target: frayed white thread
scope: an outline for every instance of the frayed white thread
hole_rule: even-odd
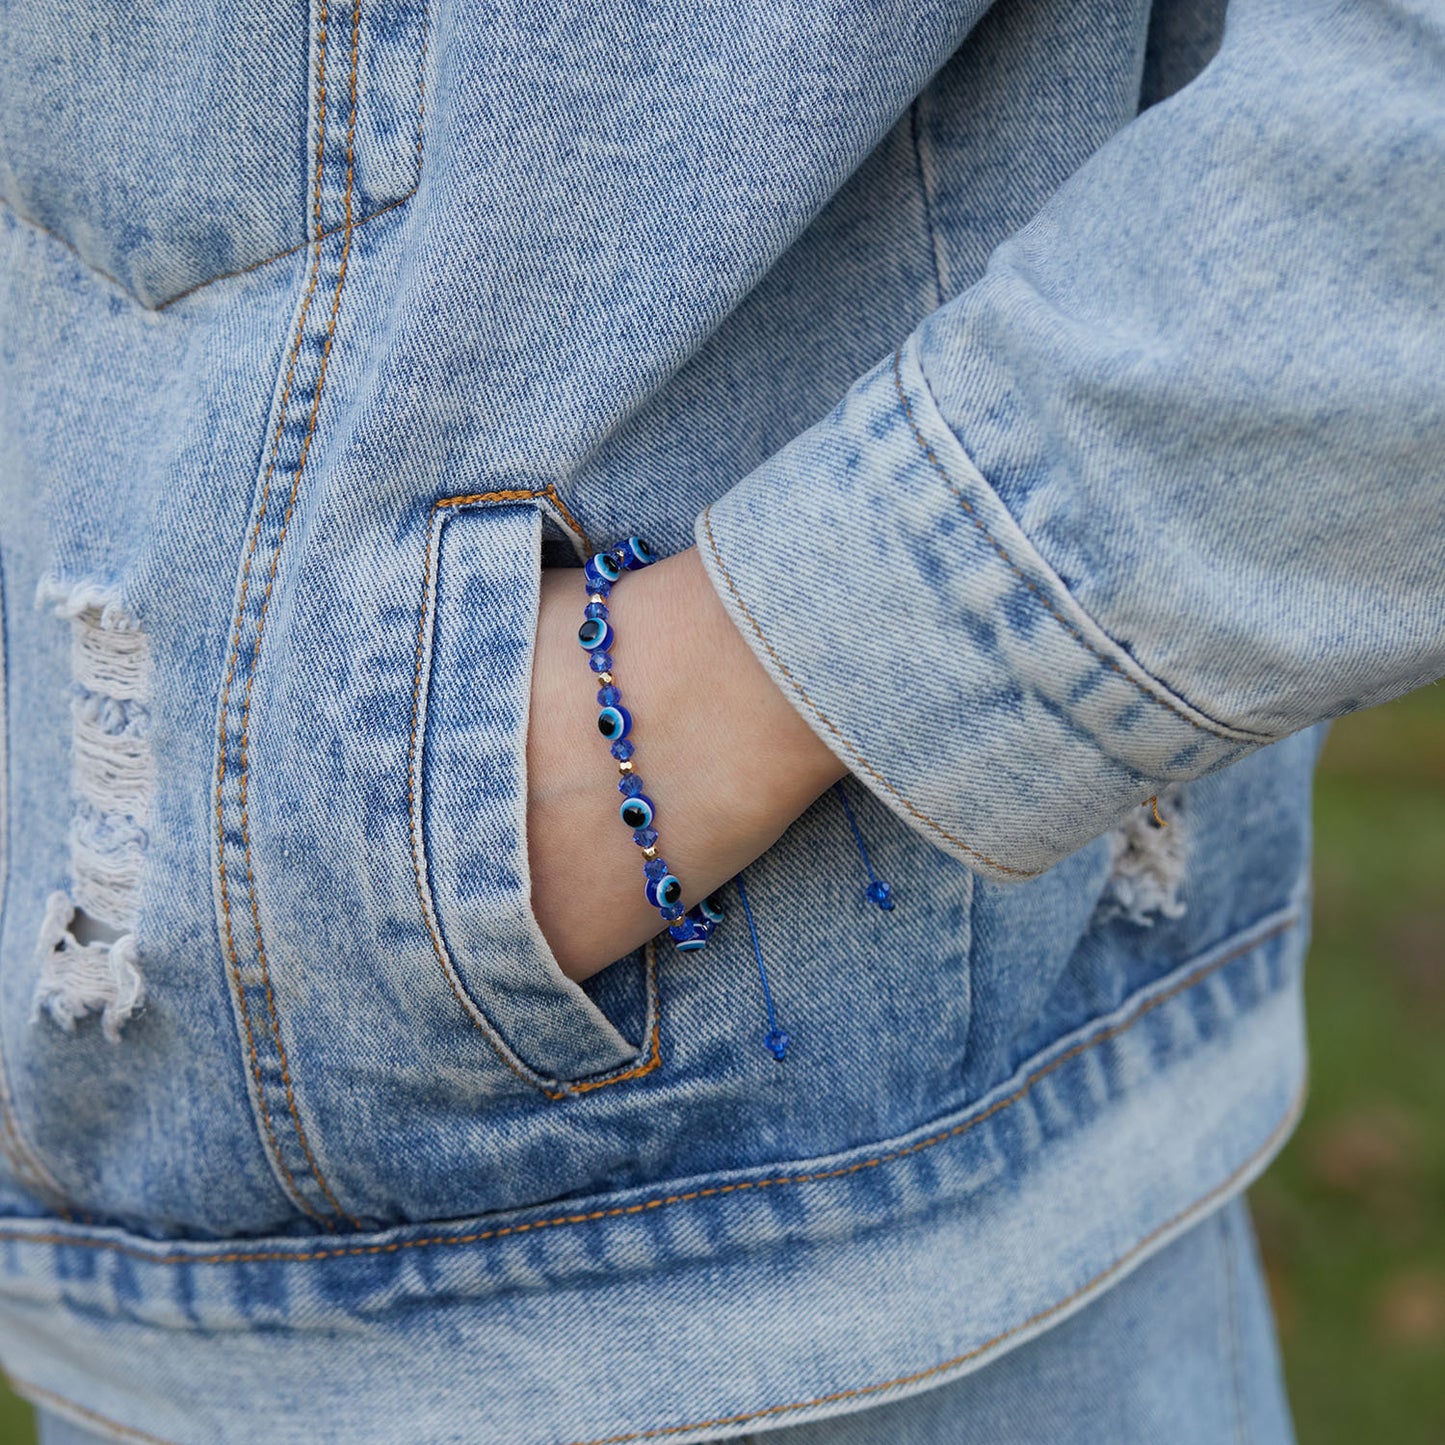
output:
[[[69,929],[76,912],[68,895],[58,891],[49,896],[37,946],[37,957],[41,969],[33,999],[32,1022],[47,1014],[67,1032],[73,1031],[77,1021],[91,1013],[100,1012],[102,1033],[111,1042],[119,1042],[121,1028],[144,1003],[144,981],[137,966],[137,951],[134,935],[126,934],[110,943],[79,944]]]
[[[86,612],[94,612],[97,626],[114,631],[139,631],[139,622],[124,606],[115,589],[91,583],[67,583],[51,574],[44,574],[37,585],[35,602],[36,608],[53,607],[59,616],[72,619]]]
[[[89,583],[66,585],[49,576],[37,588],[37,599],[70,620],[72,637],[72,814],[70,830],[71,893],[55,892],[49,897],[37,947],[40,970],[33,1001],[33,1018],[48,1015],[68,1031],[89,1012],[101,1013],[103,1034],[114,1042],[144,996],[135,932],[155,769],[148,738],[152,664],[148,638],[112,590]]]
[[[1181,792],[1177,787],[1160,794],[1152,807],[1149,803],[1135,810],[1111,836],[1113,850],[1111,873],[1095,915],[1101,922],[1121,918],[1140,926],[1151,926],[1157,916],[1170,919],[1181,917],[1186,910],[1179,896],[1187,868],[1187,840]],[[1165,825],[1155,822],[1155,806]]]

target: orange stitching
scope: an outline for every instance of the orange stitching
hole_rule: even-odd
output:
[[[893,376],[896,393],[917,442],[926,457],[945,484],[958,500],[972,523],[1006,565],[1035,596],[1040,603],[1071,636],[1088,651],[1138,690],[1146,699],[1163,707],[1196,729],[1230,741],[1274,742],[1278,739],[1210,722],[1202,724],[1164,696],[1156,693],[1095,645],[1056,608],[1052,601],[1013,560],[1005,549],[993,536],[985,523],[942,465],[921,431],[901,381],[901,347],[894,352]]]
[[[80,1405],[58,1393],[33,1384],[7,1369],[5,1374],[16,1393],[31,1399],[34,1404],[38,1401],[51,1402],[106,1428],[150,1445],[175,1445],[167,1439],[124,1425],[101,1413]]]
[[[231,973],[240,1009],[263,1125],[274,1158],[294,1199],[308,1215],[331,1230],[334,1226],[304,1198],[282,1154],[266,1100],[251,1018],[234,937],[225,851],[223,794],[227,749],[227,718],[231,689],[240,649],[243,621],[253,559],[267,507],[296,366],[319,273],[321,247],[318,241],[287,367],[258,511],[243,566],[232,651],[223,688],[220,711],[219,758],[215,800],[217,825],[218,864],[223,920]],[[324,82],[326,9],[322,0],[319,37],[320,121],[324,137]],[[324,155],[319,144],[315,184],[318,208]],[[243,766],[242,782],[247,785]]]
[[[647,941],[645,948],[648,972],[648,994],[653,1014],[648,1057],[642,1062],[615,1074],[573,1083],[571,1087],[573,1093],[583,1093],[648,1074],[660,1065],[660,1032],[661,1012],[658,973],[657,942],[655,938]]]
[[[650,1057],[641,1063],[624,1066],[622,1071],[578,1082],[564,1080],[565,1088],[553,1088],[533,1071],[525,1070],[502,1043],[484,1028],[474,1014],[482,1011],[458,984],[443,941],[434,924],[421,865],[420,833],[416,799],[416,770],[426,623],[432,612],[431,527],[438,511],[470,504],[530,500],[546,495],[587,546],[585,532],[562,502],[551,483],[539,488],[516,488],[437,499],[432,503],[427,534],[415,657],[412,707],[407,770],[409,839],[414,879],[423,919],[436,958],[449,987],[471,1023],[481,1032],[502,1063],[519,1079],[542,1092],[548,1099],[557,1100],[650,1073],[660,1062],[660,1007],[658,1000],[655,940],[648,940],[649,994],[654,1009]]]
[[[1269,1154],[1292,1128],[1302,1108],[1304,1096],[1302,1089],[1263,1144],[1229,1175],[1186,1207],[1145,1235],[1109,1265],[1069,1294],[980,1344],[936,1365],[875,1384],[837,1391],[807,1399],[698,1422],[614,1435],[573,1445],[626,1445],[630,1442],[663,1438],[693,1430],[740,1424],[849,1399],[856,1399],[929,1379],[976,1359],[1010,1338],[1061,1312],[1116,1274],[1160,1238],[1231,1191],[1265,1155]]]
[[[152,1253],[112,1240],[75,1237],[60,1233],[0,1229],[0,1238],[38,1244],[65,1244],[112,1252],[157,1265],[310,1262],[349,1257],[387,1255],[419,1248],[463,1246],[498,1238],[648,1212],[673,1205],[750,1191],[833,1180],[901,1160],[964,1135],[1026,1097],[1034,1087],[1073,1059],[1125,1033],[1141,1019],[1222,968],[1296,925],[1298,918],[1291,916],[1278,920],[1218,958],[1196,968],[1159,995],[1145,1000],[1130,1014],[1039,1067],[1011,1092],[972,1118],[916,1142],[839,1168],[707,1187],[623,1205],[453,1236],[428,1236],[373,1245],[338,1245],[297,1253],[275,1250],[238,1250],[210,1254]]]
[[[439,499],[433,503],[433,509],[462,506],[471,503],[534,499],[539,496],[545,496],[577,535],[585,550],[590,550],[591,545],[583,527],[566,506],[553,484],[549,482],[538,488],[518,488]]]
[[[144,310],[158,313],[218,282],[243,276],[304,250],[313,245],[313,239],[308,239],[238,268],[209,277],[161,301],[152,304],[144,301],[123,281],[83,257],[74,243],[59,233],[32,218],[1,196],[0,205],[11,212],[18,221],[56,241],[76,256],[84,268],[119,289]],[[403,205],[415,195],[417,188],[414,184],[408,191],[353,222],[354,230]],[[318,240],[343,233],[345,226],[338,226],[322,232]]]
[[[337,279],[307,427],[272,560],[259,613],[242,714],[240,757],[240,814],[251,911],[268,1010],[289,1109],[301,1148],[319,1188],[333,1208],[359,1230],[362,1224],[339,1204],[318,1165],[299,1115],[273,991],[260,920],[249,833],[249,718],[266,618],[286,536],[316,427],[347,269],[351,239],[351,201],[354,172],[354,134],[357,106],[356,78],[358,65],[360,0],[353,0],[350,94],[351,104],[347,136],[347,181],[343,201],[346,223]],[[328,18],[326,0],[322,0],[320,11],[320,134],[318,140],[318,173],[315,208],[319,221],[321,198],[321,161],[325,124],[325,90],[324,45]]]
[[[711,525],[709,504],[703,512],[704,527],[712,554],[738,606],[779,670],[815,716],[825,725],[856,763],[902,804],[911,815],[965,853],[1001,873],[1022,879],[1037,877],[1042,870],[1025,870],[1002,864],[956,837],[919,809],[879,772],[810,697],[804,687],[779,656],[743,599],[720,553]]]

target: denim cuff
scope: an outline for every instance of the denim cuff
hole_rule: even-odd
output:
[[[1225,766],[1265,740],[1206,718],[1147,674],[1083,611],[1037,552],[941,418],[911,342],[856,383],[832,414],[794,440],[699,514],[694,527],[704,564],[724,604],[764,666],[817,733],[854,774],[906,822],[979,873],[1001,880],[1033,877],[1106,830],[1169,783]]]

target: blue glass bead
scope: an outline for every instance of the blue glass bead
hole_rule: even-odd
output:
[[[697,904],[688,910],[688,917],[694,922],[695,926],[710,936],[716,926],[716,920],[708,916],[704,909],[702,904]]]
[[[609,614],[607,605],[603,603],[588,602],[584,610],[584,616],[589,619],[599,619],[604,620],[608,618]]]
[[[702,948],[707,944],[708,934],[696,926],[690,913],[669,927],[669,935],[675,942],[679,952],[694,951]]]
[[[637,570],[656,561],[656,555],[643,539],[634,536],[627,539],[617,550],[620,554],[622,566],[628,570]]]
[[[634,797],[640,795],[643,790],[643,784],[641,778],[635,773],[622,775],[618,784],[618,791],[627,797]],[[638,826],[647,826],[647,824],[639,824]]]
[[[627,709],[617,706],[606,706],[598,713],[598,729],[602,736],[610,742],[616,743],[627,736],[632,723],[631,715]]]
[[[624,738],[613,743],[610,749],[611,755],[619,761],[627,761],[633,756],[635,749],[633,743],[628,739]]]
[[[610,670],[613,665],[612,656],[606,652],[592,652],[588,658],[590,669],[597,673]]]
[[[588,576],[586,590],[590,593],[605,598],[610,595],[611,583],[593,576]]]
[[[617,581],[621,574],[622,567],[615,554],[608,552],[599,552],[589,559],[584,568],[584,574],[590,586],[601,593],[602,587],[595,584],[604,583],[608,586]]]
[[[651,802],[646,796],[639,793],[624,800],[619,809],[619,813],[625,825],[634,830],[649,826],[653,818],[653,807]]]
[[[648,879],[655,880],[666,876],[668,872],[668,866],[665,860],[658,858],[646,860],[644,867],[644,873]]]
[[[894,909],[895,904],[891,897],[891,888],[889,884],[881,880],[874,880],[866,890],[866,897],[871,901],[877,904],[882,911],[890,911]]]
[[[609,623],[603,619],[589,618],[580,625],[578,632],[578,642],[586,651],[593,652],[604,650],[612,644],[614,635]]]
[[[664,905],[660,909],[661,915],[670,922],[684,916],[684,910],[680,904]]]
[[[715,894],[707,897],[697,905],[697,909],[701,916],[711,924],[716,924],[722,921],[724,916],[720,895]]]
[[[621,699],[621,692],[614,684],[608,684],[599,689],[597,696],[597,702],[604,707],[611,707],[617,705]]]
[[[784,1030],[773,1026],[764,1037],[764,1044],[779,1062],[784,1060],[791,1041],[790,1035]]]
[[[641,848],[654,847],[658,840],[658,831],[650,827],[635,830],[632,840]]]

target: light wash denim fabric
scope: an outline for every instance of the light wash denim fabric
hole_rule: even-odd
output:
[[[737,1438],[750,1445],[983,1445],[1097,1445],[1101,1441],[1166,1441],[1173,1445],[1290,1445],[1293,1439],[1266,1290],[1244,1201],[1238,1195],[1073,1317],[987,1367],[935,1389],[832,1419]],[[41,1412],[40,1445],[87,1445],[112,1437],[48,1410]],[[410,1439],[405,1401],[392,1406],[385,1421],[392,1439]],[[484,1424],[469,1431],[459,1423],[453,1437],[462,1445],[482,1445],[489,1438]]]
[[[1286,1139],[1302,1105],[1310,777],[1325,720],[1441,675],[1445,645],[1445,7],[1433,0],[1236,0],[1222,36],[1218,4],[1061,0],[652,6],[316,0],[248,7],[7,0],[0,46],[0,578],[4,605],[4,912],[0,946],[0,1355],[21,1391],[128,1437],[193,1442],[397,1439],[519,1445],[718,1439],[824,1422],[989,1372],[1128,1280],[1245,1187]],[[579,987],[562,976],[529,907],[523,762],[539,572],[635,530],[669,553],[696,543],[744,637],[851,773],[847,795],[897,909],[871,909],[839,798],[822,797],[747,874],[789,1056],[769,1056],[748,932],[732,915],[700,956],[651,945]],[[728,686],[698,657],[698,688]]]

